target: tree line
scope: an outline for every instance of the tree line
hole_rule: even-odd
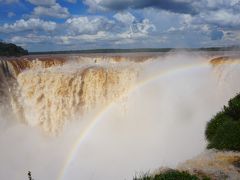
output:
[[[0,56],[17,56],[28,55],[28,51],[19,46],[16,45],[12,43],[0,42]]]

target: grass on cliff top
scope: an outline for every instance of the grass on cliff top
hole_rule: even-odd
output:
[[[208,144],[207,148],[210,149],[215,148],[213,149],[224,150],[240,151],[240,94],[239,94],[233,98],[229,100],[228,105],[229,106],[224,106],[223,110],[215,115],[208,123],[205,132],[206,139],[208,140]]]

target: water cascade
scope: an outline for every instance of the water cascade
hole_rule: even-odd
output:
[[[0,178],[9,177],[9,179],[27,179],[27,171],[31,170],[33,179],[132,179],[135,173],[152,171],[161,167],[178,168],[182,169],[200,167],[207,161],[202,162],[200,156],[195,159],[182,164],[183,162],[204,152],[206,144],[204,137],[204,131],[207,121],[226,104],[230,98],[240,91],[240,85],[238,81],[240,73],[239,57],[235,56],[188,52],[171,52],[167,54],[149,54],[95,55],[34,56],[25,58],[1,60],[0,75],[0,93],[1,111],[0,138],[1,150],[0,157],[1,161]],[[211,155],[215,159],[219,157],[223,158],[223,154]],[[206,152],[208,156],[213,152]],[[235,172],[231,171],[235,178]]]

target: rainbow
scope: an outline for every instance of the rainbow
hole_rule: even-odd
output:
[[[67,169],[75,158],[79,149],[86,138],[94,129],[98,125],[100,120],[104,118],[101,118],[108,112],[115,103],[116,102],[112,102],[101,111],[98,113],[96,115],[93,119],[93,120],[85,130],[81,132],[81,133],[74,144],[73,147],[67,156],[66,160],[64,162],[63,168],[62,168],[58,177],[59,180],[64,180]],[[131,89],[128,94],[132,94],[133,93],[138,89],[155,80],[159,78],[162,78],[170,75],[174,75],[177,73],[185,72],[186,71],[195,70],[201,68],[212,68],[211,64],[207,61],[204,61],[204,62],[197,64],[185,65],[179,66],[175,68],[170,69],[161,71],[162,72],[157,73],[151,77],[146,79],[142,81],[136,86]],[[237,61],[231,62],[225,62],[222,64],[236,64],[240,64],[239,60],[237,63],[235,62]]]

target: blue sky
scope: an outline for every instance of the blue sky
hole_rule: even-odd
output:
[[[240,0],[140,0],[63,0],[59,1],[53,0],[0,0],[0,39],[7,42],[11,42],[24,47],[30,51],[76,50],[81,49],[112,48],[154,48],[175,47],[173,48],[194,47],[227,46],[240,45]]]

